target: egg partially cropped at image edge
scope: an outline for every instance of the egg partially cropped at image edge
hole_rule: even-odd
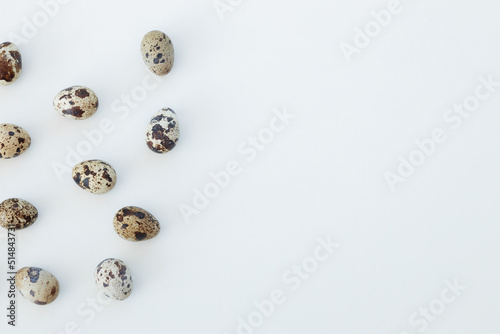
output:
[[[0,159],[9,159],[17,157],[26,151],[30,147],[31,143],[31,138],[27,131],[19,126],[12,124],[7,124],[0,124]]]
[[[0,203],[0,226],[6,229],[13,228],[17,230],[23,229],[29,227],[37,220],[38,216],[38,212],[35,206],[28,202],[22,199],[16,198],[10,198]]]
[[[11,84],[17,80],[21,73],[22,69],[22,60],[21,55],[17,46],[10,42],[5,42],[0,44],[0,85],[6,86]]]

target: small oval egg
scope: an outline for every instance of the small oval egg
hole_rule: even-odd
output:
[[[73,179],[78,186],[87,191],[94,194],[103,194],[109,192],[115,186],[117,178],[114,168],[108,163],[101,160],[87,160],[89,161],[84,161],[74,166],[72,173]]]
[[[156,236],[160,231],[160,225],[157,219],[149,212],[141,208],[133,206],[128,206],[119,210],[115,215],[113,222],[114,228],[117,234],[125,240],[136,241],[148,240]]]
[[[35,206],[28,202],[22,199],[16,198],[10,198],[0,203],[0,226],[6,229],[10,228],[21,229],[26,228],[32,225],[36,220],[38,216],[38,212]]]
[[[166,153],[174,148],[179,138],[179,127],[176,113],[171,108],[162,108],[150,121],[146,130],[146,142],[148,147],[155,153]]]
[[[0,44],[0,85],[9,85],[16,81],[20,75],[22,70],[22,60],[21,55],[17,46],[10,42],[5,42]]]
[[[99,290],[109,297],[116,300],[124,300],[130,296],[133,288],[133,280],[129,269],[121,260],[113,258],[108,258],[99,263],[95,271],[95,282]]]
[[[16,272],[15,278],[15,284],[17,289],[24,298],[33,303],[39,305],[44,305],[52,303],[57,297],[59,293],[59,283],[55,276],[43,269],[35,267],[25,267]]]
[[[15,158],[23,153],[30,147],[31,143],[31,138],[26,130],[16,125],[12,124],[0,124],[0,158],[5,159]]]
[[[166,34],[160,31],[155,30],[148,33],[143,37],[141,44],[141,53],[144,62],[150,71],[159,76],[163,76],[169,73],[173,67],[174,59],[174,50],[172,42]]]
[[[96,94],[89,88],[82,86],[73,86],[60,91],[55,97],[53,103],[55,110],[65,117],[77,120],[83,120],[88,118],[95,114],[98,108],[99,103]]]

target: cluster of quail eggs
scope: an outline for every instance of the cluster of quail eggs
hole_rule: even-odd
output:
[[[160,232],[160,223],[151,213],[139,207],[127,206],[117,211],[113,219],[114,231],[123,239],[134,242],[147,240],[155,237]],[[17,271],[15,278],[15,284],[21,295],[34,304],[45,305],[54,301],[59,293],[59,283],[56,277],[46,270],[36,267],[25,267]],[[106,296],[118,300],[124,300],[130,296],[133,286],[133,281],[129,268],[123,261],[113,258],[107,258],[97,265],[94,273],[96,285]],[[84,86],[76,85],[60,91],[53,100],[54,109],[63,116],[75,120],[83,120],[93,116],[97,111],[100,102],[95,92]],[[72,171],[73,180],[81,188],[92,194],[105,194],[114,188],[117,178],[116,170],[105,161],[95,159],[81,162],[75,165]],[[176,113],[171,108],[162,108],[151,119],[146,128],[146,144],[154,153],[166,153],[174,148],[179,138],[179,127]],[[162,32],[154,30],[146,34],[141,43],[141,52],[143,60],[150,71],[161,76],[168,74],[172,70],[174,59],[174,49],[170,38]],[[38,219],[38,211],[34,205],[20,198],[11,198],[0,203],[0,226],[4,228],[24,229],[32,225]],[[31,138],[26,130],[15,124],[0,124],[0,159],[10,159],[20,155],[30,147]],[[12,42],[0,43],[0,85],[9,85],[17,80],[22,70],[22,59],[18,48]]]

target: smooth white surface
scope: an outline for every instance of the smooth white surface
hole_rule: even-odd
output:
[[[58,13],[27,42],[19,45],[23,59],[23,73],[15,84],[0,89],[0,121],[21,125],[32,135],[32,147],[18,159],[0,161],[0,198],[21,197],[39,208],[39,220],[31,227],[18,233],[17,267],[40,266],[57,276],[62,287],[57,301],[41,308],[18,298],[18,327],[9,328],[1,311],[1,333],[64,333],[66,324],[74,322],[82,333],[237,333],[238,317],[247,318],[255,309],[253,303],[269,297],[272,290],[283,290],[287,299],[254,333],[396,334],[417,329],[408,323],[412,314],[439,297],[445,281],[456,279],[468,288],[427,326],[426,333],[499,333],[500,290],[499,157],[500,89],[455,131],[441,119],[445,111],[474,92],[479,76],[493,75],[500,82],[500,3],[494,0],[456,1],[401,1],[405,9],[348,64],[338,44],[353,41],[354,28],[372,20],[369,12],[386,8],[388,1],[307,0],[243,1],[220,19],[210,0],[72,1],[60,7]],[[67,172],[60,182],[51,164],[66,162],[67,146],[74,149],[103,119],[110,119],[116,128],[83,159],[98,158],[112,163],[118,174],[118,185],[107,195],[95,196],[78,189]],[[176,58],[172,73],[125,117],[115,111],[123,94],[130,94],[148,74],[139,51],[142,35],[156,28],[168,34],[174,43]],[[76,310],[98,292],[93,281],[94,266],[107,257],[118,257],[130,266],[136,284],[129,300],[108,304],[90,321]],[[131,243],[120,239],[112,229],[113,214],[125,205],[141,206],[155,215],[163,226],[159,236],[147,242]],[[436,126],[445,129],[449,139],[393,193],[384,179],[384,172],[396,170],[399,155],[407,156],[416,148],[414,141],[428,137]],[[143,141],[148,119],[162,107],[172,107],[179,115],[181,138],[175,150],[163,156],[150,152]],[[97,114],[86,121],[75,121],[61,117],[52,108],[52,98],[62,89],[72,85],[86,85],[96,92],[101,102]],[[210,180],[210,173],[220,171],[233,159],[241,164],[242,172],[187,225],[179,212],[180,203],[191,204],[194,189],[202,189]],[[290,268],[313,254],[318,239],[329,235],[342,246],[294,292],[281,278]],[[270,124],[274,108],[285,108],[296,117],[251,163],[237,151],[238,146]],[[0,0],[0,41],[7,41],[12,32],[20,34],[24,23],[41,10],[37,1]],[[0,308],[7,304],[5,275],[1,274]],[[1,240],[0,264],[3,272],[6,261],[5,240]]]

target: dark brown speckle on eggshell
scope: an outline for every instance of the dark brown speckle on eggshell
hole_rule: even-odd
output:
[[[133,280],[130,271],[123,261],[115,258],[109,258],[100,262],[97,266],[94,275],[96,284],[99,290],[103,292],[107,297],[117,300],[126,300],[130,295],[133,288]]]
[[[83,120],[88,118],[95,114],[98,108],[99,102],[96,94],[89,88],[82,86],[73,86],[60,91],[55,97],[53,103],[55,110],[65,117],[77,120]]]
[[[93,194],[103,194],[108,192],[114,188],[117,179],[116,172],[110,164],[101,160],[87,160],[75,165],[72,172],[72,176],[75,183],[81,188]]]
[[[30,147],[31,143],[31,138],[27,131],[19,126],[12,124],[5,123],[7,124],[0,124],[0,159],[7,159],[14,158],[20,155],[26,151]]]
[[[119,210],[115,215],[113,221],[113,225],[116,233],[122,238],[129,241],[140,241],[152,239],[160,232],[160,224],[156,218],[149,212],[139,207],[133,206],[128,206]]]
[[[38,216],[38,212],[36,208],[30,203],[22,199],[16,198],[10,198],[0,203],[0,226],[7,229],[10,228],[14,228],[17,230],[26,228],[30,226],[37,220]]]
[[[155,30],[146,34],[143,38],[141,44],[141,53],[145,64],[152,73],[161,76],[168,74],[172,69],[174,61],[174,50],[173,45],[169,37],[165,33]]]
[[[9,85],[16,81],[20,75],[22,71],[22,60],[21,55],[17,46],[10,42],[0,43],[0,85]]]
[[[24,298],[33,303],[39,305],[46,305],[52,303],[58,296],[60,288],[59,283],[55,276],[43,269],[35,267],[25,267],[19,270],[18,270],[15,276],[15,284],[17,289]]]
[[[165,153],[171,151],[176,145],[179,139],[180,134],[178,120],[176,113],[171,108],[163,108],[157,112],[157,113],[150,121],[146,129],[146,143],[149,149],[156,153]]]

